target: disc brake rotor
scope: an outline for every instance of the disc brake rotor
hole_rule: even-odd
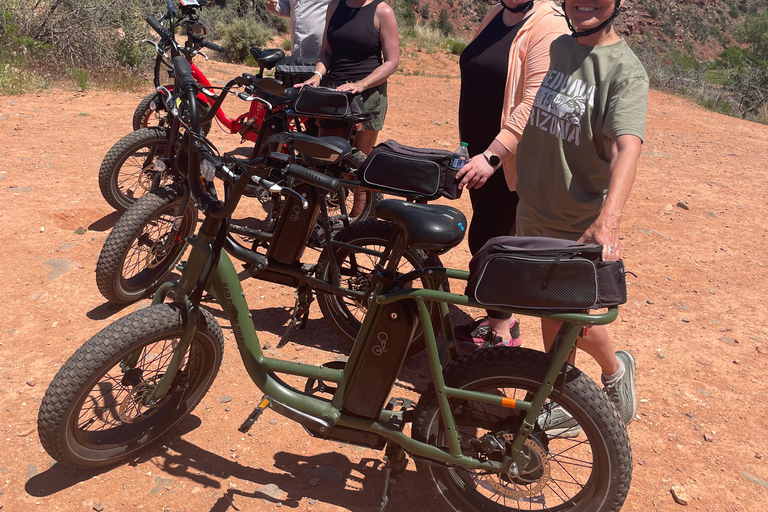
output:
[[[145,382],[141,382],[132,388],[131,392],[127,395],[118,408],[117,414],[120,420],[126,423],[134,423],[145,419],[153,415],[158,411],[163,400],[150,407],[145,404],[145,399],[151,392],[154,387]]]
[[[528,449],[528,454],[532,460],[525,468],[521,469],[519,475],[511,477],[495,473],[484,475],[483,479],[496,492],[506,497],[513,498],[531,498],[540,495],[542,490],[550,481],[550,464],[546,452],[534,438],[528,438],[523,447]],[[506,443],[512,443],[515,434],[507,434],[499,436]]]
[[[138,179],[138,183],[141,188],[145,190],[149,190],[152,188],[152,184],[155,172],[155,168],[154,163],[150,163],[142,169]]]
[[[164,260],[167,255],[167,251],[165,249],[168,234],[165,234],[152,244],[147,253],[146,260],[146,268],[154,268],[160,264]]]

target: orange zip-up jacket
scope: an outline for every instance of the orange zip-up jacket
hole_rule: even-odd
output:
[[[509,189],[514,191],[516,187],[515,153],[517,144],[528,121],[535,95],[549,68],[550,61],[549,52],[552,41],[564,34],[570,33],[564,16],[559,8],[550,1],[537,0],[534,4],[533,11],[513,41],[510,49],[507,80],[504,98],[504,107],[500,124],[501,131],[495,138],[508,150],[512,152],[512,156],[503,161],[504,174]],[[482,23],[472,37],[473,40],[504,7],[499,3],[489,9]]]

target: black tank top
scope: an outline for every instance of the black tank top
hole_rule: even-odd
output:
[[[359,8],[352,8],[346,5],[346,0],[340,0],[329,22],[327,38],[332,50],[330,69],[328,79],[334,82],[345,82],[362,80],[382,64],[382,49],[379,35],[374,23],[374,17],[377,5],[384,0],[375,0],[369,4]]]
[[[486,150],[500,131],[509,62],[509,54],[512,42],[526,20],[509,27],[503,23],[503,9],[464,50],[460,57],[461,82],[459,112],[459,128],[461,140],[468,143],[468,152],[472,157]]]

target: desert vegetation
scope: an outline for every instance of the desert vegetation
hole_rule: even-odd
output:
[[[674,3],[650,0],[646,2],[628,2],[618,26],[648,69],[653,86],[692,98],[707,108],[727,114],[768,124],[768,7],[758,0],[695,0]],[[161,14],[166,4],[159,0],[129,0],[108,4],[95,0],[6,0],[0,8],[0,94],[16,94],[47,89],[53,81],[66,80],[82,91],[92,87],[135,89],[145,86],[153,49],[140,41],[154,35],[143,19],[150,14]],[[466,0],[389,0],[398,18],[403,46],[423,53],[445,52],[457,55],[465,48],[469,37],[486,13],[489,3]],[[262,0],[210,0],[211,5],[202,11],[201,19],[208,29],[208,37],[222,44],[227,50],[225,55],[217,57],[233,62],[249,61],[249,47],[268,45],[289,48],[287,19],[269,15]]]

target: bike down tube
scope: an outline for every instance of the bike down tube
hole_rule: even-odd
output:
[[[235,268],[226,252],[222,250],[218,264],[208,279],[207,288],[228,315],[244,365],[251,378],[260,390],[276,400],[317,418],[327,416],[337,420],[340,413],[326,401],[304,395],[281,383],[272,376],[271,371],[338,382],[342,381],[343,371],[264,357],[248,306]]]

